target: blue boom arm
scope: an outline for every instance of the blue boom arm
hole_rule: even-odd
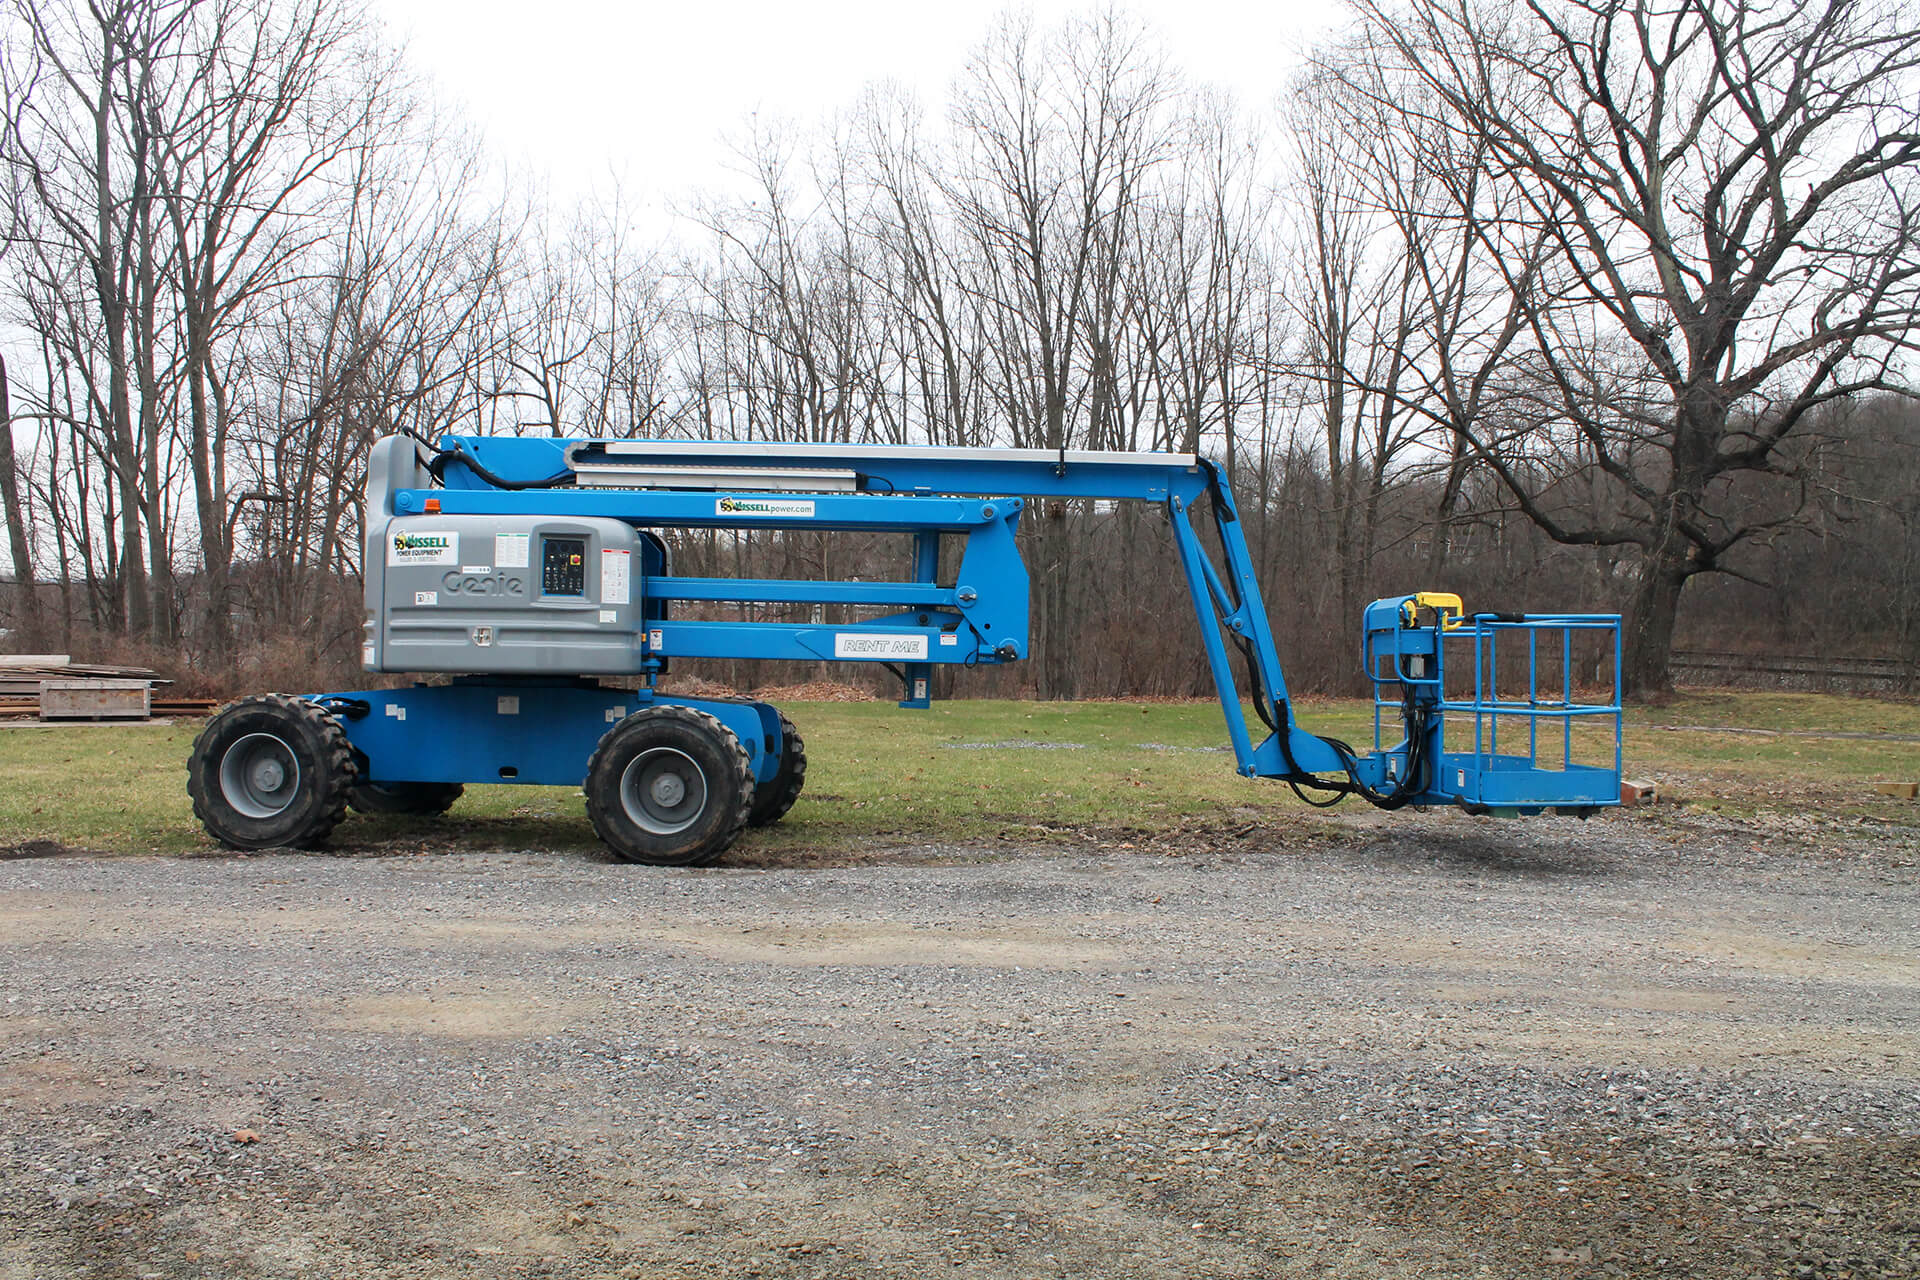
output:
[[[680,577],[663,550],[642,559],[634,670],[651,680],[675,657],[887,662],[905,679],[904,707],[927,706],[932,666],[996,664],[1027,657],[1029,578],[1016,541],[1018,522],[1030,503],[1074,499],[1149,502],[1165,510],[1240,774],[1282,779],[1334,799],[1351,792],[1385,807],[1446,803],[1494,813],[1587,808],[1619,802],[1618,619],[1608,615],[1468,615],[1455,597],[1420,594],[1375,601],[1366,611],[1362,652],[1375,693],[1375,742],[1367,754],[1298,725],[1236,505],[1213,465],[1195,455],[808,444],[450,437],[432,454],[398,437],[377,445],[368,483],[368,532],[414,517],[527,517],[618,521],[646,534],[673,529],[869,530],[913,535],[909,575],[895,582]],[[789,603],[852,606],[871,612],[852,624],[696,620],[673,616],[675,602]],[[941,565],[942,534],[965,538],[957,564]],[[1605,690],[1581,702],[1577,685]]]

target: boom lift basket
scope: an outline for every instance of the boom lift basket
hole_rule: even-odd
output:
[[[1392,743],[1393,728],[1416,724],[1431,735],[1428,793],[1416,803],[1449,801],[1474,812],[1506,814],[1556,810],[1581,812],[1618,802],[1622,761],[1621,644],[1618,615],[1576,614],[1535,615],[1463,614],[1457,596],[1425,594],[1375,602],[1366,614],[1364,657],[1373,692],[1375,751],[1380,760],[1406,759],[1407,739]]]

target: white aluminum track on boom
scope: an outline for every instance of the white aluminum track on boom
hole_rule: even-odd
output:
[[[851,470],[792,467],[770,467],[679,465],[669,461],[617,462],[574,458],[571,465],[580,487],[638,489],[696,489],[718,491],[854,492],[857,488],[857,473]]]
[[[1191,502],[1213,485],[1212,467],[1192,453],[954,447],[782,442],[758,443],[670,440],[584,440],[566,445],[563,460],[584,488],[706,488],[696,477],[705,469],[755,473],[747,481],[753,488],[804,491],[801,472],[829,468],[854,473],[859,492],[879,494],[930,494],[1163,501],[1178,497]]]
[[[933,446],[633,440],[584,441],[569,447],[566,454],[570,467],[582,451],[595,450],[609,456],[632,456],[655,460],[674,458],[718,458],[791,459],[795,462],[836,462],[853,468],[879,461],[1025,463],[1079,466],[1119,465],[1124,466],[1191,467],[1199,465],[1196,454],[1142,451],[1068,450]]]

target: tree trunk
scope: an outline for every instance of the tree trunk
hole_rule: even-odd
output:
[[[1672,688],[1669,666],[1680,595],[1691,574],[1682,558],[1668,554],[1650,556],[1642,568],[1625,624],[1624,693],[1637,697],[1665,694]]]
[[[1076,567],[1073,541],[1064,502],[1033,503],[1033,512],[1041,518],[1035,521],[1034,559],[1038,572],[1034,625],[1029,642],[1037,657],[1036,694],[1043,700],[1070,700],[1076,697],[1078,664],[1071,640],[1074,632],[1070,578]]]
[[[15,581],[16,615],[26,652],[36,652],[41,646],[41,620],[36,577],[25,527],[16,460],[11,433],[10,400],[5,358],[0,355],[0,500],[4,503]]]
[[[129,309],[114,218],[119,202],[112,189],[111,172],[114,150],[111,105],[119,54],[111,29],[102,52],[98,97],[91,108],[95,124],[94,151],[95,243],[91,248],[91,269],[106,339],[108,367],[108,422],[111,482],[118,486],[120,538],[118,594],[112,621],[125,633],[145,638],[150,628],[150,603],[144,566],[139,512],[141,457],[134,433],[127,330]],[[164,532],[155,528],[150,535],[160,537]]]
[[[1432,532],[1423,587],[1437,587],[1442,581],[1450,554],[1457,509],[1465,479],[1466,463],[1466,437],[1458,431],[1452,431],[1450,453],[1446,478],[1431,527]]]
[[[200,548],[206,595],[204,630],[205,659],[210,669],[221,669],[231,653],[230,594],[231,549],[226,538],[231,517],[225,492],[215,482],[213,459],[215,444],[210,426],[207,380],[211,319],[199,305],[189,304],[186,318],[189,449],[200,535]]]

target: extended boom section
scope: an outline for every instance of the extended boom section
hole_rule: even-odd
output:
[[[1618,619],[1599,615],[1534,618],[1465,614],[1454,597],[1411,596],[1376,602],[1367,611],[1363,646],[1376,703],[1374,748],[1365,754],[1298,725],[1233,497],[1210,462],[1190,454],[453,436],[432,447],[397,436],[376,444],[367,474],[365,666],[371,671],[446,674],[452,683],[242,702],[215,719],[197,745],[189,779],[198,812],[216,837],[248,848],[321,839],[347,804],[386,811],[444,808],[467,782],[582,784],[596,830],[621,857],[660,864],[712,861],[746,824],[778,820],[799,795],[807,764],[796,726],[764,702],[674,698],[653,689],[676,658],[886,663],[901,678],[903,707],[928,706],[934,666],[992,666],[1028,656],[1029,582],[1016,534],[1032,504],[1072,499],[1149,502],[1165,510],[1240,773],[1283,780],[1324,803],[1352,793],[1384,807],[1457,803],[1478,811],[1582,810],[1619,801]],[[676,574],[668,532],[684,529],[863,531],[903,534],[901,575],[894,581],[717,578]],[[753,621],[685,616],[712,604],[814,605],[809,621]],[[1510,688],[1515,653],[1531,660],[1524,690]]]

